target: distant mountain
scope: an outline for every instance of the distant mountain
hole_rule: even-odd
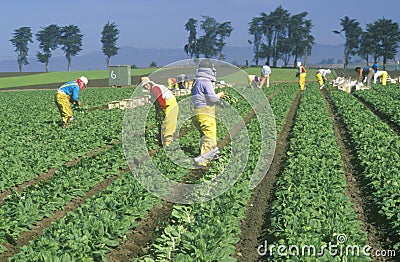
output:
[[[110,65],[135,65],[138,67],[148,67],[152,61],[159,66],[164,66],[177,61],[183,60],[188,58],[182,48],[170,49],[149,49],[137,48],[129,46],[122,46],[115,57],[111,58]],[[94,70],[98,69],[102,70],[106,70],[106,59],[103,53],[100,51],[89,54],[73,57],[71,63],[71,71],[86,70]],[[317,64],[324,59],[328,59],[332,58],[336,61],[343,58],[343,45],[315,45],[311,56],[307,58],[307,64]],[[225,56],[225,61],[229,62],[236,65],[245,65],[247,59],[250,64],[254,64],[252,46],[239,47],[227,46],[223,49]],[[67,61],[64,55],[50,58],[49,71],[67,71]],[[37,72],[44,71],[44,65],[36,61],[36,57],[27,57],[30,64],[22,67],[24,72]],[[18,65],[16,60],[0,60],[0,72],[13,72],[18,71]],[[262,65],[263,61],[258,64]]]

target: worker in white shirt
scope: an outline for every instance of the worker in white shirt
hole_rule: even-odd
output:
[[[326,75],[331,73],[331,70],[329,69],[319,69],[316,74],[316,77],[318,81],[320,89],[322,89],[324,86],[324,84],[327,80]]]

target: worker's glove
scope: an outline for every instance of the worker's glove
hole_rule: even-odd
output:
[[[76,102],[76,100],[73,104],[75,105],[73,106],[82,106],[83,105],[82,102],[78,101],[80,102]]]
[[[295,76],[295,77],[299,77],[300,73],[298,71]]]

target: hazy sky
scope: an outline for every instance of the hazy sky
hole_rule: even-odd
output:
[[[232,22],[233,31],[226,44],[230,46],[246,46],[251,37],[248,33],[248,23],[262,12],[268,13],[274,10],[280,5],[291,14],[297,14],[304,11],[308,12],[307,18],[312,20],[313,26],[312,34],[317,44],[337,44],[345,42],[340,36],[333,34],[331,30],[341,30],[340,19],[347,15],[351,18],[358,20],[364,30],[366,23],[371,23],[380,18],[391,19],[400,24],[400,1],[396,0],[355,0],[351,1],[347,0],[326,1],[322,0],[286,0],[282,1],[272,0],[156,0],[106,0],[86,1],[69,0],[65,1],[47,0],[17,0],[2,2],[0,21],[1,25],[0,30],[0,59],[16,59],[16,54],[10,40],[15,29],[25,26],[31,27],[33,35],[37,33],[40,29],[51,24],[64,25],[77,25],[84,36],[82,54],[92,53],[101,50],[101,32],[104,26],[108,21],[116,23],[120,31],[118,46],[129,46],[141,48],[183,48],[189,34],[185,30],[184,25],[190,17],[201,21],[203,15],[211,16],[221,23],[228,21]],[[28,57],[34,57],[37,50],[38,43],[34,35],[34,43],[29,44]]]

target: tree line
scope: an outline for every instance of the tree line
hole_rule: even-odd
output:
[[[258,67],[260,60],[265,59],[266,63],[275,67],[280,60],[286,68],[292,60],[294,67],[301,58],[304,64],[311,54],[315,39],[311,33],[313,25],[310,19],[307,19],[307,11],[292,15],[280,5],[269,13],[261,12],[259,16],[253,17],[249,23],[248,32],[252,39],[247,41],[253,48],[253,60]],[[331,31],[345,39],[344,68],[346,69],[353,55],[359,55],[368,65],[371,58],[375,61],[382,56],[384,69],[388,60],[395,58],[400,40],[400,32],[398,24],[390,19],[381,18],[374,22],[366,25],[365,31],[362,30],[359,21],[346,16],[339,21],[343,29]],[[216,58],[220,60],[224,59],[223,49],[233,30],[231,22],[218,22],[215,18],[208,16],[202,16],[201,22],[191,17],[184,26],[189,35],[183,49],[190,58],[203,56],[207,58]],[[82,40],[84,36],[77,25],[60,26],[53,24],[43,28],[35,34],[40,50],[36,53],[37,60],[45,65],[46,72],[48,72],[48,65],[53,51],[60,47],[64,53],[68,63],[67,67],[69,72],[72,57],[77,56],[82,49]],[[28,44],[33,42],[31,27],[22,27],[15,30],[11,41],[18,55],[18,63],[20,72],[22,72],[22,66],[29,64],[27,58],[29,48]],[[115,23],[107,22],[101,33],[102,50],[106,58],[107,67],[109,66],[110,58],[118,54],[117,41],[119,37],[119,29]]]
[[[84,36],[77,25],[60,26],[52,24],[43,28],[35,34],[36,39],[39,43],[39,50],[36,55],[38,61],[44,64],[46,72],[48,72],[48,65],[53,51],[60,47],[64,54],[67,60],[67,70],[70,71],[72,58],[78,55],[82,49],[82,41]],[[30,27],[22,27],[15,30],[13,34],[13,38],[10,40],[16,51],[18,56],[17,61],[19,67],[19,71],[22,72],[22,66],[29,64],[27,57],[29,49],[28,44],[33,42],[32,38],[33,35]],[[108,23],[103,27],[101,41],[103,45],[102,50],[107,59],[107,67],[109,64],[110,58],[117,55],[119,49],[116,45],[117,39],[118,41],[119,29],[115,23],[106,22]]]
[[[394,22],[390,19],[381,18],[372,23],[368,23],[365,30],[362,30],[359,22],[355,19],[350,19],[347,15],[339,21],[342,28],[340,31],[334,29],[333,33],[340,35],[345,39],[344,62],[344,68],[346,69],[352,56],[357,55],[364,59],[367,65],[370,64],[371,58],[375,61],[377,61],[379,57],[382,57],[383,69],[385,69],[387,61],[396,57],[398,45],[400,41],[400,32],[398,23]],[[342,31],[344,35],[343,37]]]

